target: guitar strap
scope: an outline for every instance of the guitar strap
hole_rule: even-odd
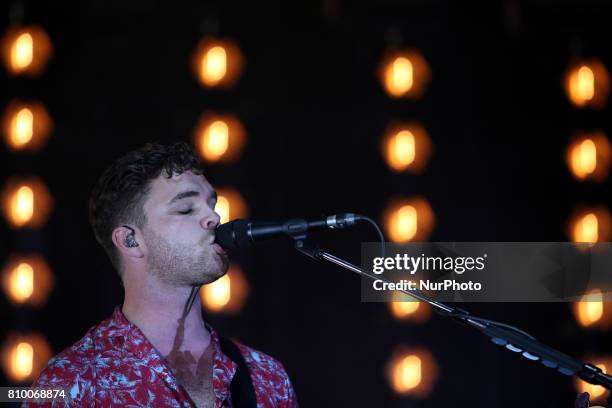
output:
[[[232,400],[232,406],[235,408],[257,408],[256,396],[251,377],[245,360],[237,345],[230,340],[220,336],[220,345],[222,352],[226,355],[238,366],[230,385],[230,389]]]

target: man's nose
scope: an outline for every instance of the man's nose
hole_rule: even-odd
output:
[[[202,227],[206,229],[216,229],[217,227],[220,223],[220,217],[216,212],[211,210],[202,220],[201,223]]]

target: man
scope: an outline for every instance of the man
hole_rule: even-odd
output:
[[[200,170],[200,163],[192,148],[183,142],[167,146],[149,144],[119,159],[104,172],[92,194],[90,202],[90,221],[97,240],[103,246],[121,277],[125,292],[125,302],[106,320],[90,329],[80,341],[50,360],[34,386],[41,388],[62,388],[68,391],[67,400],[58,402],[77,406],[208,407],[258,406],[263,407],[297,407],[297,401],[289,379],[282,365],[271,357],[241,344],[223,340],[203,321],[198,293],[200,286],[214,281],[227,272],[228,258],[222,248],[214,243],[215,229],[219,223],[219,215],[214,212],[217,195]]]

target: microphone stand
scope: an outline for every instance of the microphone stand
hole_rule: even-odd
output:
[[[575,375],[587,382],[594,385],[599,385],[612,390],[612,376],[603,373],[601,369],[589,363],[584,362],[569,356],[538,341],[531,335],[513,326],[471,315],[466,311],[434,300],[418,290],[411,291],[400,290],[405,294],[430,305],[437,314],[448,317],[462,324],[476,329],[491,338],[492,342],[533,361],[539,361],[548,368],[556,369],[559,373],[569,376]],[[289,234],[295,241],[295,248],[300,252],[314,259],[329,262],[371,279],[392,283],[384,277],[372,274],[353,264],[322,250],[314,243],[306,237],[305,230],[295,234]],[[608,395],[608,405],[612,407],[612,392]]]

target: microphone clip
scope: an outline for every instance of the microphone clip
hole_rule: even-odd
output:
[[[304,235],[303,237],[293,237],[295,241],[295,248],[300,252],[314,259],[319,260],[321,259],[321,250],[318,245],[314,243]]]

